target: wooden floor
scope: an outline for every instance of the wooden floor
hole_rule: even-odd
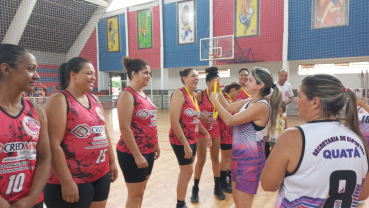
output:
[[[161,157],[155,162],[152,174],[147,186],[142,206],[144,208],[174,208],[176,204],[176,187],[179,168],[176,158],[169,142],[168,134],[170,127],[169,114],[169,110],[165,109],[158,109],[157,121],[159,134],[159,143],[161,151]],[[186,201],[188,208],[229,208],[234,206],[232,194],[226,194],[226,199],[221,201],[216,198],[213,193],[214,182],[210,159],[210,155],[208,153],[207,161],[205,165],[199,187],[200,189],[199,195],[200,201],[197,203],[191,203],[190,199],[193,182],[193,178],[191,181],[187,191]],[[110,193],[107,206],[109,208],[124,208],[127,198],[127,190],[122,173],[119,168],[119,176],[116,182],[111,185]],[[116,109],[105,109],[104,113],[105,115],[107,129],[111,137],[114,150],[119,139],[120,135],[117,113]],[[253,208],[269,208],[274,207],[277,193],[263,191],[260,185],[259,189],[254,199]],[[288,127],[305,124],[303,120],[295,116],[288,116]],[[362,208],[369,208],[369,199],[366,204],[358,207]],[[117,166],[119,167],[118,161]]]

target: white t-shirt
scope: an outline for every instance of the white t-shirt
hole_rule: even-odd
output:
[[[285,82],[283,86],[279,85],[278,81],[276,81],[275,84],[281,89],[282,93],[282,101],[287,102],[288,102],[289,98],[293,97],[294,94],[293,93],[291,84],[287,82]]]

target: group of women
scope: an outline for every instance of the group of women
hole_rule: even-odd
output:
[[[308,124],[288,129],[280,135],[268,159],[264,155],[265,140],[268,134],[273,136],[277,130],[277,116],[281,103],[281,91],[274,83],[272,74],[266,69],[257,67],[250,70],[243,68],[239,71],[239,83],[232,83],[224,87],[223,95],[217,67],[208,67],[206,79],[207,89],[195,93],[199,80],[196,70],[189,68],[179,72],[183,87],[173,92],[171,102],[169,139],[180,168],[177,187],[177,208],[186,208],[185,198],[189,182],[195,169],[191,201],[199,202],[199,184],[206,158],[206,152],[209,147],[214,177],[214,194],[220,199],[226,198],[223,192],[232,192],[236,208],[250,207],[260,181],[264,191],[279,191],[275,207],[357,207],[359,199],[367,199],[369,192],[367,144],[360,129],[361,124],[365,122],[369,108],[364,100],[357,99],[353,91],[345,87],[336,77],[329,75],[314,75],[305,77],[300,85],[296,102],[300,115]],[[59,71],[61,91],[50,97],[43,108],[24,99],[20,96],[23,91],[32,92],[38,79],[36,59],[30,52],[16,45],[0,44],[0,207],[41,208],[44,202],[48,208],[102,208],[106,206],[111,183],[117,179],[118,172],[109,135],[106,129],[103,109],[97,97],[91,94],[95,78],[95,70],[88,59],[76,57],[61,65]],[[117,146],[117,158],[125,180],[128,191],[127,207],[141,207],[146,186],[152,172],[155,160],[160,157],[156,117],[157,109],[143,90],[150,82],[150,65],[143,60],[124,57],[123,61],[130,81],[129,86],[122,91],[117,102],[117,107],[121,136]],[[359,111],[362,115],[359,122],[357,105],[363,107]],[[194,168],[193,163],[197,152],[197,160]]]

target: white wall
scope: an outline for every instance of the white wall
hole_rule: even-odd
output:
[[[271,62],[267,63],[254,63],[244,64],[222,65],[218,65],[218,69],[229,68],[231,72],[230,78],[221,78],[222,84],[228,84],[234,81],[238,82],[238,72],[241,67],[247,67],[250,69],[256,66],[266,68],[270,70],[273,74],[275,79],[277,78],[277,74],[279,70],[280,70],[282,66],[282,62]],[[180,71],[189,67],[184,67],[182,68],[172,68],[168,69],[168,79],[164,83],[164,89],[173,90],[182,87],[183,85],[180,78],[179,71]],[[155,90],[160,89],[160,69],[152,69],[153,75],[153,89]],[[200,83],[199,81],[198,89],[203,89],[207,88],[205,78],[200,78]],[[201,67],[191,67],[197,70],[202,70],[206,68],[205,66]],[[144,89],[149,91],[150,85]]]
[[[368,56],[364,57],[341,58],[333,59],[323,59],[311,60],[293,61],[289,61],[289,81],[291,84],[293,89],[298,89],[301,82],[305,75],[298,75],[298,71],[299,65],[304,64],[325,64],[329,63],[352,62],[364,62],[369,60]],[[278,78],[277,75],[279,70],[282,68],[282,61],[280,62],[266,62],[241,64],[223,65],[218,65],[218,68],[228,68],[232,71],[229,78],[221,78],[222,84],[228,84],[234,81],[238,82],[238,72],[241,67],[247,67],[250,69],[254,67],[261,67],[269,69],[273,75],[275,82]],[[182,68],[172,68],[168,69],[168,80],[164,80],[164,89],[169,90],[173,90],[182,87],[183,85],[180,79],[179,71],[189,67],[184,67]],[[342,82],[344,86],[352,88],[360,88],[360,81],[357,74],[335,74]],[[159,90],[161,86],[160,79],[161,76],[160,69],[152,69],[153,75],[153,90]],[[208,86],[206,86],[205,78],[201,78],[197,89],[204,89]],[[192,67],[197,70],[207,68],[204,66],[202,67]],[[146,91],[151,89],[150,85],[145,88]]]
[[[368,56],[365,56],[361,57],[340,58],[332,59],[324,59],[310,60],[294,61],[290,61],[290,68],[289,81],[294,89],[298,89],[302,79],[307,76],[303,75],[298,75],[298,71],[299,65],[306,64],[330,64],[334,63],[353,62],[368,62],[369,58]],[[357,73],[355,74],[335,74],[336,77],[340,79],[344,86],[351,88],[360,88],[361,84]]]

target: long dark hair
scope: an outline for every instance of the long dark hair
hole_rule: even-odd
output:
[[[147,62],[141,59],[136,58],[134,59],[128,56],[127,56],[122,59],[122,62],[126,68],[128,77],[131,81],[131,75],[133,71],[136,73],[137,73],[142,70],[149,66]]]
[[[264,84],[264,88],[260,90],[260,95],[263,97],[270,95],[271,94],[270,98],[270,105],[271,109],[270,116],[270,127],[269,125],[271,137],[272,135],[273,137],[276,133],[276,121],[277,117],[282,101],[282,94],[281,90],[277,87],[275,86],[272,74],[270,73],[268,69],[257,67],[256,67],[251,70],[251,73],[255,79],[257,84],[265,83]],[[272,95],[271,93],[271,88],[273,87],[274,89]]]
[[[19,64],[21,63],[25,52],[30,52],[20,46],[11,44],[0,44],[0,65],[4,63],[8,64],[11,68],[17,69]],[[1,70],[0,72],[0,78],[2,77]]]
[[[219,69],[217,67],[213,66],[210,67],[206,68],[205,71],[207,73],[206,78],[206,82],[210,82],[215,78],[219,78],[218,72],[219,74]]]
[[[63,63],[59,68],[59,72],[60,88],[61,90],[65,90],[69,85],[70,79],[70,74],[72,71],[76,73],[83,69],[84,64],[87,63],[91,64],[92,63],[88,60],[84,58],[78,57],[74,57],[67,62],[69,63]]]
[[[181,79],[182,83],[185,84],[183,80],[183,77],[188,77],[188,76],[192,70],[195,70],[192,68],[187,68],[179,72]]]
[[[333,116],[334,116],[340,120],[359,137],[366,148],[368,148],[367,143],[362,134],[360,128],[358,117],[357,105],[356,100],[356,96],[354,92],[350,89],[344,87],[340,80],[334,76],[326,74],[317,74],[305,77],[302,81],[301,88],[303,92],[306,96],[308,100],[312,100],[315,96],[320,99],[320,108],[321,116],[328,119]],[[340,111],[346,107],[344,112]]]

